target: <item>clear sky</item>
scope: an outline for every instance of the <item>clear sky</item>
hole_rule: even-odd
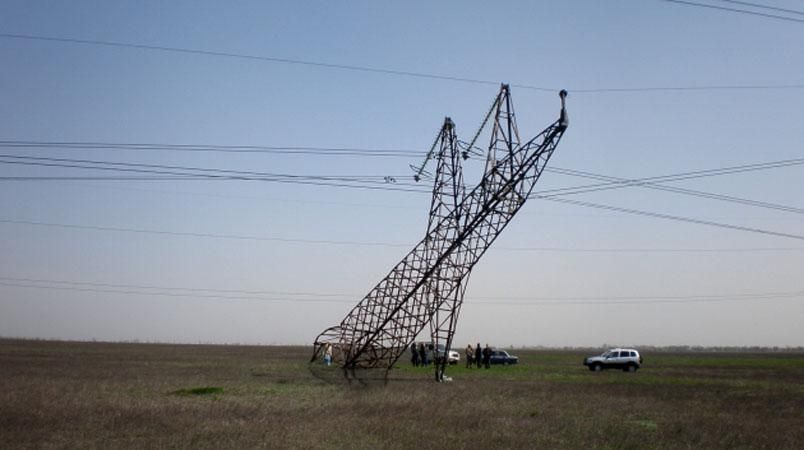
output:
[[[558,89],[568,88],[571,123],[549,166],[629,179],[804,158],[804,23],[647,0],[546,2],[416,2],[0,1],[0,168],[0,262],[0,335],[47,338],[188,342],[308,344],[325,327],[336,324],[425,233],[428,194],[253,181],[11,180],[7,177],[129,177],[147,174],[10,164],[16,156],[77,159],[304,175],[395,177],[399,186],[413,183],[408,165],[420,163],[446,115],[452,117],[463,140],[471,138],[498,89],[496,85],[407,76],[253,59],[15,38],[19,35],[126,43],[411,72],[549,88],[511,88],[522,135],[534,136],[558,116]],[[499,345],[804,345],[804,240],[531,199],[473,271],[457,332],[457,348],[474,341]],[[804,236],[804,165],[791,166],[672,182],[675,186],[789,207],[772,209],[635,187],[573,195],[568,199]],[[260,154],[8,146],[10,141],[323,147],[416,151],[401,157]],[[595,182],[546,172],[536,191]],[[600,91],[608,88],[789,86],[785,88]],[[804,10],[800,1],[762,0],[769,5]]]

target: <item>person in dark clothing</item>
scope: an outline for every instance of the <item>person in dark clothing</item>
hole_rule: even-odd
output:
[[[426,367],[429,363],[427,355],[426,349],[423,343],[419,343],[419,354],[421,362],[421,365]]]
[[[418,367],[419,365],[419,354],[416,347],[415,343],[411,345],[411,352],[412,354],[411,361],[414,367]]]
[[[482,352],[481,347],[479,343],[478,342],[475,351],[475,358],[476,367],[479,368],[481,367],[482,357]]]
[[[485,347],[483,350],[483,362],[486,369],[490,369],[490,360],[492,352],[492,351],[488,344],[487,343]]]

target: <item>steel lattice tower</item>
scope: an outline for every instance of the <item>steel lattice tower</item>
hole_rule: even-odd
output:
[[[347,378],[359,378],[361,370],[384,369],[386,373],[408,348],[418,334],[429,324],[432,343],[450,349],[468,278],[473,267],[526,201],[568,125],[565,103],[566,91],[560,91],[561,107],[559,118],[531,140],[521,145],[508,85],[502,85],[481,127],[467,148],[471,150],[486,124],[493,118],[485,171],[479,184],[467,194],[463,181],[460,150],[453,122],[447,117],[427,158],[437,158],[437,165],[427,231],[424,238],[351,310],[339,325],[324,330],[315,340],[312,361],[319,359],[327,345],[331,345],[334,363],[343,369]],[[436,380],[442,381],[447,362],[445,357],[436,361]],[[423,170],[423,165],[416,175],[417,181]]]

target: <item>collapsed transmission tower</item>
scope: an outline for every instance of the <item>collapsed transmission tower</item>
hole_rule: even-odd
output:
[[[568,125],[565,103],[566,91],[560,91],[561,107],[559,118],[535,137],[521,144],[508,85],[503,84],[474,139],[461,151],[452,119],[446,118],[424,164],[418,168],[414,178],[419,182],[428,159],[437,159],[433,192],[426,235],[348,314],[340,324],[324,330],[315,340],[312,363],[331,351],[333,363],[342,369],[347,379],[360,379],[363,372],[380,369],[386,378],[389,370],[405,352],[425,327],[429,325],[431,341],[436,352],[435,375],[437,381],[443,381],[449,352],[470,271],[526,201]],[[486,158],[485,171],[479,184],[467,193],[464,185],[461,159],[467,157],[484,128],[492,118],[491,137]]]

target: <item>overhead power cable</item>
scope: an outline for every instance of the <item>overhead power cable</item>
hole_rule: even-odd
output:
[[[207,293],[229,293],[252,295],[266,295],[351,298],[363,295],[358,293],[331,293],[288,291],[231,289],[186,287],[165,286],[149,284],[121,284],[66,280],[0,276],[0,280],[11,282],[40,283],[62,285],[152,290],[196,292]],[[497,295],[491,296],[481,296],[473,295],[471,298],[493,300],[554,301],[579,300],[674,300],[697,299],[713,299],[742,297],[746,298],[792,296],[804,296],[804,291],[795,291],[793,292],[739,293],[725,294],[704,294],[677,296],[659,295],[621,296],[572,296],[550,297],[514,296]]]
[[[267,175],[243,175],[221,174],[173,171],[135,168],[136,167],[106,167],[98,165],[74,164],[53,162],[4,160],[0,159],[0,164],[8,164],[51,167],[98,170],[107,171],[143,173],[176,176],[180,180],[182,176],[187,180],[222,180],[255,181],[286,183],[330,187],[407,192],[427,193],[429,191],[412,187],[408,188],[403,185],[398,186],[394,184],[385,182],[368,182],[364,180],[336,180],[332,181],[310,177],[304,178],[282,177]],[[11,176],[9,177],[0,177],[4,181],[23,181],[40,180],[44,181],[65,180],[65,177],[29,177]],[[76,179],[87,180],[87,177],[80,177]]]
[[[734,230],[750,232],[800,240],[804,240],[804,235],[772,231],[758,228],[741,226],[728,224],[706,220],[653,212],[621,207],[562,198],[537,196],[535,197],[550,201],[611,211],[677,221],[710,226]]]
[[[254,176],[270,179],[297,179],[330,181],[384,183],[384,181],[377,181],[388,178],[387,176],[367,175],[307,175],[235,170],[216,168],[192,167],[184,166],[159,164],[137,163],[114,161],[104,161],[84,159],[68,158],[42,157],[22,155],[0,154],[0,158],[20,160],[89,164],[94,166],[80,166],[80,168],[103,169],[107,166],[127,168],[136,168],[180,170],[193,172],[230,174]],[[188,175],[196,175],[193,173],[184,173]]]
[[[800,165],[804,165],[804,158],[792,159],[717,168],[692,171],[673,174],[632,179],[625,179],[621,181],[611,181],[586,185],[543,190],[532,194],[543,198],[561,195],[594,192],[629,186],[634,186],[681,181],[706,177],[742,173]],[[548,166],[545,170],[557,173],[567,173],[572,170]]]
[[[37,148],[60,149],[93,150],[107,150],[152,151],[235,153],[277,154],[296,155],[311,155],[341,157],[345,156],[368,157],[417,157],[421,156],[421,151],[409,149],[372,149],[341,147],[291,146],[220,145],[194,144],[134,143],[82,142],[37,141],[29,140],[6,140],[0,140],[0,147],[11,148]]]
[[[287,64],[379,74],[466,83],[498,86],[501,82],[494,80],[487,80],[412,71],[390,69],[353,65],[256,55],[188,48],[141,44],[104,40],[70,38],[50,36],[13,33],[0,33],[0,38],[46,42],[56,42],[70,44],[109,47],[164,52],[178,54],[188,54]],[[575,93],[643,92],[658,91],[740,90],[775,89],[804,89],[804,84],[796,83],[792,84],[768,85],[717,85],[638,87],[620,87],[576,89],[570,89]],[[523,89],[548,92],[558,92],[560,88],[511,83],[510,86]]]
[[[102,231],[174,236],[226,239],[239,240],[284,242],[291,243],[359,246],[390,247],[408,247],[408,244],[403,244],[379,242],[336,240],[308,239],[276,237],[254,236],[226,234],[188,232],[138,228],[83,225],[7,219],[0,218],[0,223],[36,226]]]
[[[144,176],[140,177],[136,176],[49,176],[0,176],[0,181],[197,181],[201,180],[205,181],[209,181],[209,177],[179,176]]]
[[[259,241],[268,241],[307,244],[340,245],[378,247],[402,247],[407,248],[411,244],[397,243],[333,240],[254,236],[230,234],[205,233],[122,227],[72,224],[0,218],[0,223],[33,226],[111,232],[119,232],[170,236],[183,236],[188,237]],[[804,236],[781,233],[756,228],[744,227],[716,222],[637,210],[559,198],[546,198],[546,200],[588,207],[677,221],[707,225],[730,229],[804,240]],[[561,249],[549,247],[524,247],[510,248],[500,247],[501,250],[518,251],[610,252],[610,249]],[[634,253],[643,252],[655,253],[672,252],[707,252],[736,251],[725,249],[683,249],[679,250],[665,249],[628,249],[625,251]],[[795,248],[757,248],[756,251],[767,251],[791,250]],[[749,251],[747,248],[737,251]]]
[[[804,163],[804,159],[780,161],[770,163],[747,165],[716,169],[701,170],[672,176],[652,177],[635,180],[618,181],[582,187],[586,190],[581,190],[577,187],[532,193],[530,197],[556,201],[569,204],[666,219],[713,226],[735,230],[745,231],[803,240],[804,236],[761,229],[728,224],[705,220],[610,206],[565,199],[556,199],[557,195],[566,195],[570,193],[589,192],[610,188],[609,185],[621,186],[647,184],[663,181],[696,178],[704,176],[711,176],[716,173],[732,173],[756,170],[760,167],[777,167],[795,163]],[[38,162],[41,160],[74,161],[62,158],[34,157],[11,155],[0,155],[1,158],[33,159],[37,162],[0,161],[7,164],[27,164],[62,167],[83,168],[106,170],[115,170],[154,173],[165,175],[181,175],[206,176],[214,178],[248,179],[243,176],[220,175],[203,173],[199,175],[195,173],[164,171],[126,167],[113,167],[85,166],[57,163]],[[295,177],[291,179],[281,178],[256,178],[262,180],[301,183],[306,184],[329,185],[347,187],[356,187],[348,184],[344,185],[317,180],[303,180]],[[361,186],[367,188],[394,190],[404,190],[404,188],[394,188],[382,186]],[[754,202],[756,207],[759,202],[731,197],[732,200],[738,200],[745,203]],[[236,172],[222,169],[202,169],[227,173]],[[105,163],[109,164],[123,164],[127,166],[143,166],[135,163]],[[252,174],[263,174],[270,177],[274,177],[278,175],[258,172],[246,172]],[[74,160],[98,164],[98,161],[84,160]],[[420,189],[410,189],[414,192],[428,192]],[[158,165],[143,165],[147,167],[162,167]],[[717,196],[713,194],[707,198],[713,198]],[[164,166],[173,168],[181,166]]]
[[[0,33],[0,38],[16,39],[86,45],[145,50],[173,53],[209,56],[288,64],[373,73],[391,75],[442,80],[467,83],[499,86],[501,82],[469,78],[410,71],[370,67],[287,58],[198,49],[130,43],[105,40],[81,39],[36,35],[24,34]],[[515,85],[510,85],[525,89],[542,91],[557,92],[559,89],[525,85]]]
[[[39,157],[20,155],[0,154],[0,163],[50,166],[70,168],[108,170],[117,171],[118,166],[123,167],[122,171],[144,172],[179,177],[183,175],[195,179],[206,179],[209,173],[224,174],[225,176],[211,176],[214,179],[256,180],[282,182],[327,182],[326,186],[353,187],[357,186],[330,183],[366,183],[384,187],[390,183],[386,180],[393,179],[393,190],[400,190],[406,187],[421,193],[430,192],[423,189],[417,189],[418,185],[397,182],[403,177],[371,176],[346,176],[282,174],[264,172],[154,164],[149,164],[65,158]],[[657,182],[677,181],[696,178],[804,164],[803,158],[695,171],[636,179],[627,179],[557,167],[547,168],[550,172],[579,177],[605,180],[605,183],[550,189],[531,194],[542,198],[578,194],[636,186],[698,197],[796,213],[804,213],[804,209],[800,208],[689,189],[659,185]],[[16,177],[0,177],[0,180],[63,180],[68,178],[54,177]],[[13,160],[35,161],[31,164]],[[167,173],[160,169],[171,169]],[[7,162],[3,158],[12,160]]]
[[[235,149],[251,149],[255,151],[271,151],[271,149],[290,148],[288,147],[204,145],[198,144],[143,144],[121,143],[100,143],[84,142],[64,143],[49,141],[22,141],[0,140],[0,147],[13,147],[72,148],[85,149],[89,148],[114,149],[129,149],[133,148],[155,150],[199,151],[220,152],[238,151]],[[632,185],[674,181],[679,181],[722,173],[738,173],[804,164],[804,158],[791,159],[716,168],[659,176],[626,180],[622,179],[608,182],[582,186],[576,186],[551,190],[541,191],[544,195],[549,193],[580,189],[595,188],[609,186],[615,187],[625,184]],[[358,152],[360,157],[374,156],[407,158],[421,156],[421,151],[410,149],[384,150],[365,148],[350,148],[349,151]],[[296,147],[301,148],[323,150],[325,155],[329,155],[331,151],[343,150],[345,148],[331,147]],[[568,174],[571,169],[551,166],[544,169],[551,172]],[[5,155],[9,157],[32,159],[27,155]],[[115,164],[108,161],[97,161],[98,164]],[[588,172],[592,176],[606,176]]]
[[[0,164],[18,164],[56,167],[118,171],[117,166],[122,166],[125,173],[130,171],[163,174],[169,176],[152,178],[158,180],[181,180],[182,175],[194,180],[208,178],[210,172],[224,174],[225,176],[211,176],[212,179],[255,180],[281,182],[295,182],[328,186],[362,188],[353,183],[368,184],[385,187],[389,182],[378,180],[383,176],[332,176],[285,174],[210,168],[90,160],[80,159],[40,157],[0,154]],[[605,183],[553,189],[531,194],[543,198],[571,195],[630,187],[640,187],[709,199],[800,214],[804,213],[804,209],[795,207],[701,191],[662,185],[650,180],[673,181],[745,171],[779,167],[796,164],[804,164],[804,159],[740,166],[639,179],[627,179],[562,168],[548,168],[549,171],[560,174],[607,181]],[[0,177],[0,180],[8,181],[37,180],[66,180],[72,178],[66,177]],[[425,189],[417,189],[417,185],[396,182],[397,178],[389,177],[394,179],[393,190],[399,190],[407,187],[417,192],[426,193]],[[1,158],[28,160],[38,161],[30,163],[15,161],[6,161]],[[160,169],[187,170],[192,172],[166,172]],[[147,180],[151,178],[127,177],[123,180]],[[79,180],[92,179],[87,177],[75,177]],[[40,161],[53,161],[59,164],[44,163]],[[100,180],[106,180],[111,178],[104,177]],[[195,171],[202,171],[200,175]]]
[[[256,290],[230,289],[198,288],[182,287],[173,287],[153,285],[129,284],[117,284],[93,282],[46,279],[27,278],[0,276],[0,280],[16,282],[39,283],[60,284],[84,286],[153,290],[180,291],[197,292],[230,293],[254,295],[308,296],[317,297],[340,297],[353,298],[359,294],[337,293],[320,293],[314,292],[280,291]]]
[[[665,191],[679,194],[740,204],[750,206],[771,209],[799,214],[804,214],[804,208],[799,208],[767,202],[747,199],[702,191],[663,185],[649,182],[630,183],[632,180],[580,171],[565,169],[555,169],[551,172],[560,173],[566,175],[612,182],[623,183],[620,187],[630,187],[635,186],[649,189]]]
[[[804,16],[804,11],[788,9],[767,5],[749,2],[736,0],[719,0],[717,1],[728,3],[736,4],[755,8],[771,10],[781,12],[798,15]]]
[[[156,291],[151,287],[138,287],[134,285],[117,285],[102,283],[62,282],[49,282],[42,280],[33,280],[26,282],[15,282],[13,278],[0,278],[12,281],[0,281],[0,286],[20,288],[121,294],[129,295],[171,297],[202,299],[240,300],[270,302],[311,303],[336,303],[351,304],[354,300],[345,299],[341,300],[328,295],[300,294],[305,296],[289,298],[285,297],[272,297],[241,295],[208,294],[203,292],[221,292],[238,293],[234,290],[208,290],[173,288],[160,288]],[[737,301],[783,299],[804,299],[804,292],[774,292],[772,293],[741,293],[729,295],[671,296],[639,297],[565,297],[543,298],[524,298],[518,297],[519,301],[507,301],[500,298],[482,297],[489,300],[468,300],[474,304],[504,305],[511,306],[556,305],[634,304],[686,303],[730,302]],[[343,297],[350,297],[344,293]]]
[[[732,12],[737,13],[756,16],[773,19],[793,22],[804,23],[804,19],[781,15],[764,13],[760,12],[743,9],[720,6],[684,0],[661,0],[663,1],[687,6]]]

